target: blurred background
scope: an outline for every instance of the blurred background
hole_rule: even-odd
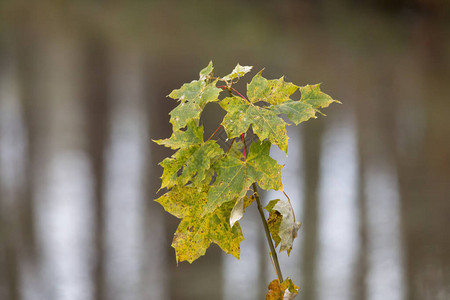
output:
[[[216,299],[264,299],[268,283],[275,278],[256,207],[250,207],[241,223],[246,240],[241,245],[241,261],[226,255],[213,245],[199,261],[177,265],[170,243],[179,220],[167,214],[155,200],[162,170],[157,163],[171,153],[150,140],[171,136],[168,112],[177,104],[165,96],[183,83],[197,78],[199,70],[213,60],[216,75],[227,75],[237,63],[255,66],[248,79],[265,66],[264,76],[271,79],[287,75],[287,80],[302,85],[322,82],[322,90],[344,103],[324,110],[327,115],[289,129],[289,158],[274,148],[271,153],[281,163],[286,163],[283,174],[285,188],[303,225],[290,256],[280,254],[282,271],[301,287],[299,299],[450,300],[450,6],[447,0],[389,0],[167,1],[50,1],[0,0],[0,299],[72,300],[137,299],[165,300]],[[222,119],[213,103],[202,120],[209,135]],[[264,194],[264,202],[283,196],[272,191]]]

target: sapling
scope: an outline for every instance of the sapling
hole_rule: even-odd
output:
[[[291,252],[293,242],[300,227],[300,222],[296,221],[291,202],[283,187],[281,173],[283,166],[269,156],[271,145],[275,145],[287,154],[288,140],[286,129],[289,124],[279,115],[286,115],[290,122],[296,125],[322,114],[319,109],[327,107],[334,102],[339,102],[321,91],[319,84],[300,86],[285,81],[283,76],[279,79],[269,80],[263,77],[260,70],[247,85],[246,97],[233,87],[244,75],[251,71],[252,67],[237,65],[231,73],[223,77],[215,77],[213,73],[213,65],[211,61],[199,74],[199,79],[184,84],[170,93],[169,97],[178,101],[178,105],[169,113],[173,131],[171,137],[153,141],[176,151],[173,155],[164,159],[160,164],[163,168],[161,189],[165,191],[163,195],[155,200],[162,205],[167,212],[181,219],[172,241],[177,263],[184,261],[191,263],[203,255],[212,243],[216,243],[225,253],[240,258],[240,242],[244,240],[239,221],[248,207],[255,201],[259,213],[270,250],[269,256],[276,272],[277,278],[270,283],[266,299],[293,299],[298,293],[299,287],[295,285],[289,277],[284,280],[275,248],[279,246],[279,251]],[[226,113],[221,123],[211,136],[205,140],[203,127],[200,123],[200,117],[205,106],[215,101]],[[266,220],[257,187],[264,190],[275,190],[283,193],[287,200],[272,200],[264,207],[269,214]],[[213,137],[222,129],[227,135],[227,147],[222,147]],[[290,98],[299,89],[301,99],[295,100]],[[252,133],[252,141],[245,138]]]

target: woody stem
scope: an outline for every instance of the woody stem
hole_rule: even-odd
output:
[[[270,249],[270,253],[277,276],[278,279],[281,285],[282,281],[283,283],[283,278],[277,255],[273,241],[271,237],[267,221],[265,217],[262,205],[258,194],[257,189],[256,183],[252,183],[252,187],[254,192],[255,199],[257,204],[257,206],[263,225],[267,241]],[[248,153],[247,148],[245,141],[242,136],[244,151]]]
[[[270,250],[270,254],[272,258],[277,277],[280,283],[280,284],[284,281],[276,252],[270,233],[268,226],[261,203],[259,196],[257,192],[257,188],[255,183],[252,184],[252,185],[258,209],[264,228],[265,233],[269,246]]]

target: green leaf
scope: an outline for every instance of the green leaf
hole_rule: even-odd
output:
[[[254,76],[251,82],[247,86],[247,94],[251,103],[262,101],[272,104],[278,104],[289,100],[291,95],[296,92],[299,87],[289,82],[285,82],[283,77],[277,80],[268,80],[261,76],[262,72],[261,70],[259,73]]]
[[[187,148],[193,145],[201,144],[203,141],[203,137],[204,131],[203,126],[197,126],[192,120],[187,126],[185,131],[180,130],[173,132],[170,138],[157,140],[152,140],[159,145],[163,145],[174,150],[181,148]]]
[[[225,81],[232,81],[233,79],[242,77],[247,73],[251,71],[252,67],[253,66],[242,66],[239,64],[237,64],[237,65],[230,74],[229,74],[221,79]]]
[[[260,142],[256,141],[251,144],[248,155],[247,160],[247,165],[248,173],[250,177],[256,179],[256,181],[260,187],[266,190],[270,189],[283,191],[283,186],[281,180],[281,171],[283,166],[278,164],[277,161],[270,157],[270,150],[271,144],[267,141]]]
[[[270,143],[266,141],[262,142],[256,141],[250,146],[247,161],[242,161],[232,156],[227,156],[212,166],[218,174],[216,181],[212,185],[208,195],[208,202],[206,206],[206,213],[210,212],[226,202],[233,201],[235,202],[244,197],[249,187],[253,182],[257,182],[262,188],[267,189],[282,190],[283,188],[281,181],[281,170],[283,166],[277,164],[277,162],[269,156],[270,150]]]
[[[186,162],[189,157],[198,149],[198,146],[194,146],[186,149],[180,149],[171,157],[166,158],[158,164],[163,167],[163,173],[161,177],[162,183],[160,189],[174,187],[178,182],[178,172],[183,166]]]
[[[223,154],[223,151],[219,145],[214,141],[207,141],[198,148],[186,161],[183,168],[182,173],[179,177],[179,184],[186,184],[190,179],[195,183],[199,183],[203,181],[208,173],[206,173],[210,168],[211,161],[212,161]]]
[[[172,157],[164,159],[160,164],[164,169],[162,177],[162,182],[161,189],[167,187],[169,188],[177,184],[179,185],[183,185],[187,183],[191,180],[196,183],[202,182],[206,177],[212,161],[219,156],[223,154],[223,151],[215,141],[209,141],[200,145],[195,145],[188,148],[178,150]],[[180,175],[178,175],[179,171],[182,167],[183,169]]]
[[[244,197],[249,187],[253,183],[252,178],[247,177],[247,170],[246,165],[243,161],[231,156],[227,156],[223,159],[219,160],[216,164],[212,165],[218,174],[216,181],[212,185],[208,193],[208,202],[205,208],[205,213],[209,213],[224,203]]]
[[[295,221],[294,213],[291,206],[289,202],[283,201],[277,199],[269,202],[265,209],[269,212],[268,226],[269,224],[269,229],[277,247],[280,242],[280,251],[287,251],[289,256],[292,246],[293,240],[297,237],[297,233],[302,223]]]
[[[251,124],[255,134],[259,137],[260,140],[268,139],[272,143],[278,145],[281,150],[287,152],[288,138],[285,127],[287,123],[277,116],[279,112],[272,111],[271,109],[264,107],[260,107],[246,101],[239,97],[229,97],[220,102],[221,107],[227,111],[227,115],[223,119],[222,123],[230,139],[237,137],[246,132]]]
[[[203,90],[206,86],[207,84],[205,80],[194,80],[189,83],[184,84],[178,89],[173,90],[169,95],[169,97],[175,100],[178,100],[183,103],[186,102],[197,102]]]
[[[288,277],[280,284],[278,279],[274,280],[270,283],[268,287],[269,291],[266,295],[266,300],[291,300],[295,298],[298,293],[299,287],[295,285],[289,277]]]
[[[196,187],[182,186],[177,186],[157,200],[168,212],[182,219],[174,235],[172,246],[176,252],[177,263],[183,261],[187,261],[191,263],[204,254],[212,242],[218,244],[226,253],[231,254],[239,259],[240,251],[240,242],[244,239],[242,233],[241,229],[238,223],[231,228],[228,221],[233,204],[232,202],[225,204],[210,214],[202,215],[207,200],[206,198],[208,186],[204,186],[200,189]]]
[[[332,97],[324,93],[320,90],[320,84],[316,84],[314,85],[308,85],[301,87],[300,86],[301,97],[300,101],[311,105],[312,107],[317,108],[324,108],[329,106],[332,102],[341,103],[337,100],[332,99]]]
[[[169,113],[171,117],[170,122],[172,125],[174,132],[186,126],[191,120],[197,121],[199,120],[202,109],[198,104],[194,102],[190,102],[186,103],[182,102]]]
[[[247,86],[247,90],[248,100],[236,96],[223,99],[220,103],[221,107],[227,111],[222,123],[230,139],[237,137],[248,130],[251,125],[254,132],[261,140],[268,139],[272,144],[276,144],[281,150],[287,152],[288,140],[286,129],[287,123],[278,116],[285,113],[289,119],[296,125],[315,117],[318,108],[323,108],[329,106],[332,102],[340,102],[333,99],[328,95],[320,91],[319,85],[308,85],[300,88],[301,92],[301,98],[298,102],[290,99],[291,95],[296,92],[299,87],[289,82],[285,82],[283,77],[277,80],[268,80],[261,76],[262,71],[253,77],[252,81]],[[253,103],[258,102],[272,104],[269,106],[258,106]]]
[[[315,118],[316,109],[313,108],[310,104],[299,101],[288,100],[288,101],[282,103],[278,105],[269,106],[271,110],[279,114],[286,114],[289,119],[296,125],[300,123],[308,120],[311,118]]]
[[[244,240],[244,239],[240,225],[236,222],[232,228],[230,227],[229,222],[231,210],[233,206],[234,202],[228,202],[223,205],[214,211],[212,216],[209,218],[211,227],[210,232],[210,236],[211,240],[215,243],[225,252],[234,256],[238,259],[240,258],[240,242]]]
[[[163,160],[160,164],[164,169],[161,177],[162,181],[161,189],[165,187],[170,188],[177,184],[184,185],[190,181],[196,183],[200,183],[208,177],[208,172],[211,166],[211,162],[223,154],[223,151],[215,141],[211,141],[203,142],[203,126],[197,126],[192,120],[188,125],[185,131],[175,131],[170,138],[162,140],[154,141],[159,144],[164,145],[173,149],[181,148],[170,157]]]
[[[171,117],[170,121],[173,126],[173,131],[175,131],[186,126],[189,121],[194,120],[199,120],[202,111],[207,103],[218,101],[218,96],[221,90],[215,86],[218,80],[209,83],[204,79],[202,80],[195,80],[187,84],[183,84],[181,88],[173,91],[168,96],[181,102],[175,109],[170,112]],[[207,69],[204,74],[208,73]]]

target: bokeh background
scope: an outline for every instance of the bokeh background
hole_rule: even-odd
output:
[[[286,75],[287,80],[302,85],[322,82],[322,89],[344,103],[325,110],[327,116],[290,128],[289,159],[273,148],[272,155],[286,165],[283,172],[285,189],[291,198],[298,218],[303,224],[290,257],[280,253],[283,273],[302,287],[298,299],[450,300],[450,6],[447,0],[401,0],[155,1],[49,1],[4,0],[0,2],[0,299],[72,300],[161,299],[263,299],[269,282],[275,278],[256,207],[251,206],[241,224],[246,238],[241,245],[241,261],[225,255],[214,245],[198,262],[176,265],[174,251],[169,245],[179,220],[169,215],[153,200],[160,183],[161,168],[156,164],[171,153],[150,141],[171,135],[168,113],[177,104],[166,97],[172,90],[198,77],[198,71],[213,60],[216,75],[227,75],[237,63],[254,66],[254,73],[264,67],[268,79]],[[202,118],[208,135],[221,122],[217,107],[212,106]],[[264,202],[283,196],[273,191],[264,194]]]

